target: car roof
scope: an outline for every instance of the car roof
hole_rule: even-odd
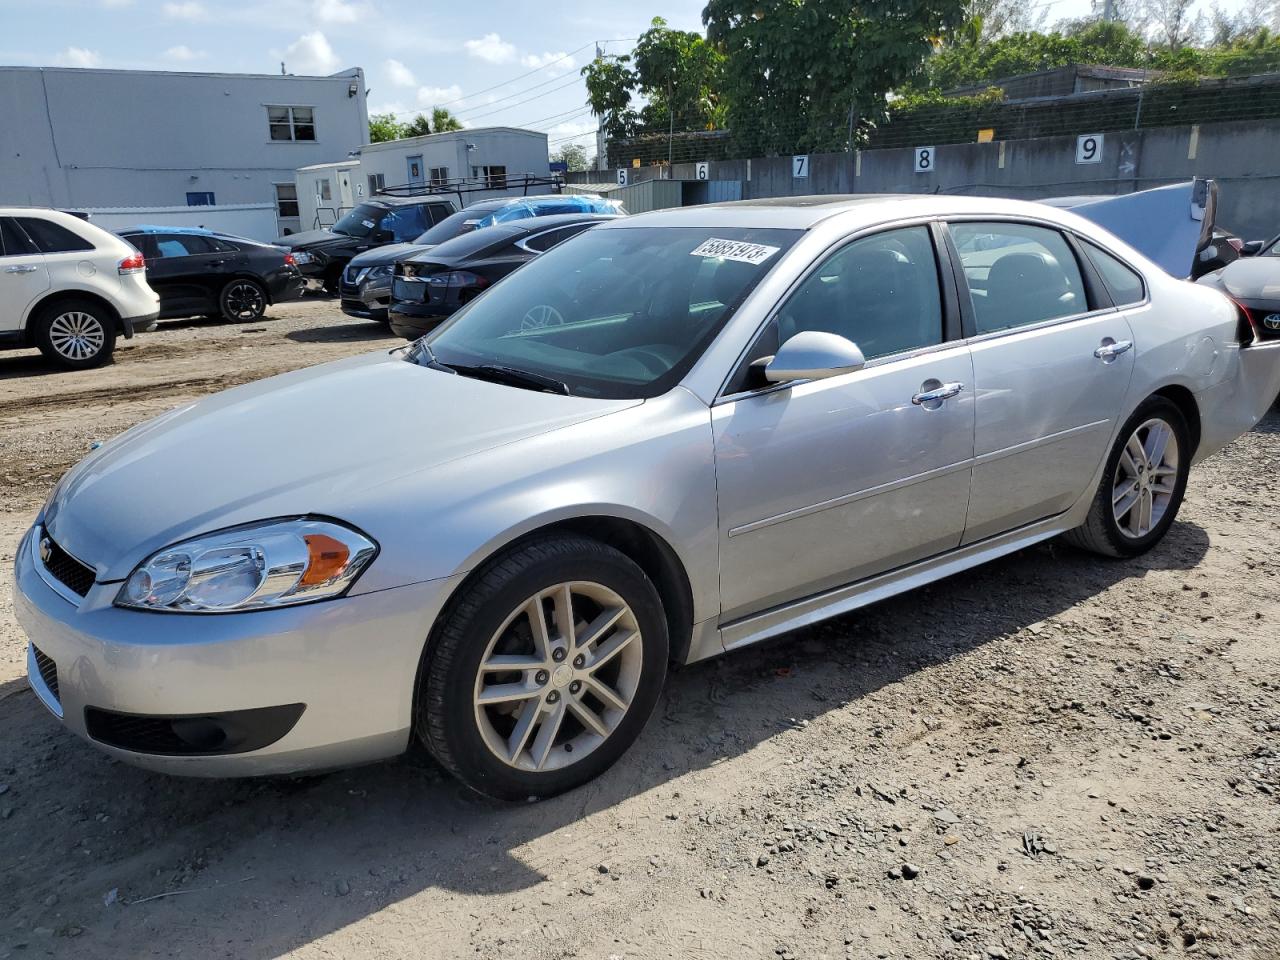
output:
[[[399,206],[415,205],[423,203],[444,203],[453,205],[453,201],[450,196],[442,194],[423,194],[410,196],[378,195],[360,200],[357,205],[365,205],[382,206],[388,208]]]
[[[601,222],[622,219],[622,215],[583,211],[528,218],[497,225],[475,232],[480,233],[500,227],[511,227],[509,234],[525,233],[529,234],[536,233],[562,226],[572,225],[584,222]]]
[[[145,225],[137,225],[121,229],[116,233],[123,234],[176,234],[210,236],[224,236],[217,232],[206,228],[181,226]]]

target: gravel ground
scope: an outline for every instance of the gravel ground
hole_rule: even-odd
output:
[[[498,806],[465,794],[420,753],[372,767],[297,781],[188,781],[149,774],[111,761],[63,731],[25,687],[25,642],[14,620],[7,576],[0,595],[0,957],[439,958],[838,958],[1169,957],[1280,958],[1280,549],[1274,502],[1280,455],[1280,412],[1253,431],[1193,472],[1181,517],[1161,547],[1136,562],[1107,562],[1052,542],[840,620],[676,673],[641,741],[615,769],[581,791],[533,806]],[[235,383],[397,342],[373,324],[349,322],[327,301],[282,306],[253,327],[173,324],[124,344],[113,367],[80,374],[52,374],[34,354],[0,354],[0,557],[5,563],[52,483],[89,445],[176,404]]]

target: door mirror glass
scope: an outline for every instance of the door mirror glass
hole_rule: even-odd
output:
[[[765,379],[772,383],[829,378],[861,369],[866,361],[858,345],[837,334],[811,330],[797,333],[782,344],[777,353],[764,368]]]

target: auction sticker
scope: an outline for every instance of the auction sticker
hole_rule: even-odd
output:
[[[757,265],[767,260],[779,251],[778,247],[733,240],[710,238],[691,251],[691,255],[696,256],[721,259]]]

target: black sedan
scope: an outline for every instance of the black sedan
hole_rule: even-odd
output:
[[[492,226],[456,238],[395,264],[389,322],[394,333],[412,340],[430,331],[479,294],[539,254],[598,223],[618,218],[614,215],[577,213],[526,219]],[[533,309],[519,321],[522,328],[542,326],[562,321],[553,305]]]
[[[290,252],[281,247],[202,229],[156,226],[141,226],[121,231],[119,235],[144,254],[147,281],[160,297],[160,319],[170,319],[197,316],[220,317],[233,323],[258,320],[269,305],[297,298],[305,289],[305,281]]]

